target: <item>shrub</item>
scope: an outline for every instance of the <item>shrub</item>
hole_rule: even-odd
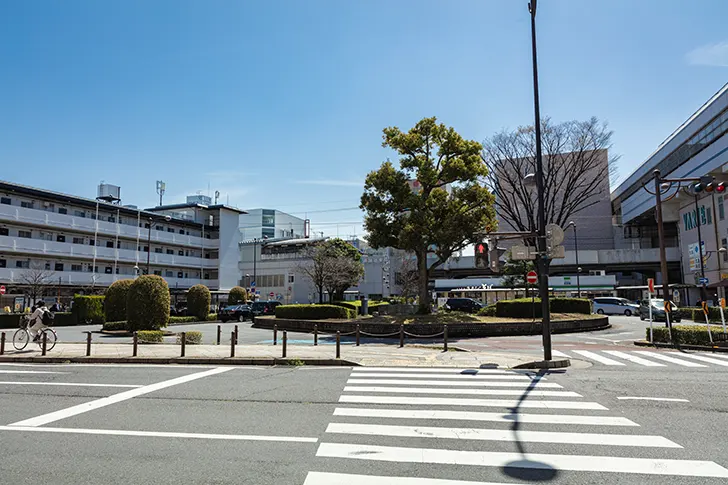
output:
[[[553,298],[549,300],[551,313],[572,313],[591,314],[592,309],[590,300],[577,298]]]
[[[21,314],[7,313],[9,314],[0,314],[0,328],[18,328],[20,324],[20,318]]]
[[[319,319],[352,319],[356,318],[356,311],[340,306],[323,304],[319,305],[296,304],[294,305],[280,305],[275,308],[275,314],[277,318],[306,319],[310,319],[314,320]]]
[[[104,304],[105,320],[113,322],[125,320],[126,316],[126,311],[127,293],[134,280],[132,279],[124,279],[114,282],[106,291]]]
[[[705,322],[705,317],[703,312],[701,308],[693,309],[691,316],[683,317],[691,319],[696,322],[703,323]],[[709,307],[708,317],[710,322],[721,322],[720,309],[717,307]],[[680,312],[681,316],[684,314]],[[728,317],[728,315],[725,316]]]
[[[357,313],[356,314],[360,313],[361,305],[361,300],[354,300],[352,301],[342,301],[332,302],[331,305],[341,306],[348,309],[353,310]],[[389,302],[375,301],[368,301],[368,314],[372,315],[371,314],[382,309],[381,307],[389,305]]]
[[[161,330],[142,330],[137,332],[138,342],[145,343],[159,343],[163,342],[163,338],[164,334]]]
[[[126,321],[115,321],[113,322],[105,322],[102,328],[102,331],[115,331],[126,330]]]
[[[187,295],[187,304],[188,314],[197,317],[198,321],[204,321],[210,312],[210,307],[211,297],[209,289],[203,285],[199,284],[189,288]]]
[[[242,304],[247,302],[247,291],[243,288],[239,286],[234,286],[230,291],[228,297],[228,305]]]
[[[202,343],[202,332],[198,331],[189,331],[185,333],[185,343],[194,345]],[[181,345],[182,335],[183,334],[179,333],[177,335],[177,339],[176,343]]]
[[[218,320],[218,314],[216,313],[211,313],[207,315],[206,321],[214,321]]]
[[[72,313],[77,324],[103,324],[105,320],[104,311],[104,301],[105,297],[101,295],[75,295],[73,300]]]
[[[689,345],[698,345],[709,346],[711,345],[706,326],[704,325],[676,325],[672,327],[673,339],[675,343]],[[669,343],[669,336],[668,329],[663,326],[653,328],[654,342]],[[714,338],[717,333],[723,331],[719,328],[711,328]],[[650,334],[650,329],[646,328],[646,340],[649,340]]]
[[[496,316],[496,306],[495,304],[491,304],[484,307],[478,312],[478,315],[483,316]]]
[[[155,275],[143,275],[134,280],[127,293],[127,317],[128,329],[132,331],[139,330],[157,330],[165,326],[169,320],[170,302],[170,297],[168,285],[162,277]]]
[[[170,316],[169,321],[169,323],[188,323],[197,322],[199,318],[192,316]]]
[[[72,312],[54,312],[54,320],[53,325],[58,327],[63,326],[72,326],[78,324]]]
[[[348,309],[353,310],[358,312],[361,305],[361,301],[355,300],[357,301],[340,301],[332,302],[331,305],[340,306]]]
[[[535,318],[541,318],[542,316],[540,298],[536,298],[533,302],[531,298],[522,298],[524,299],[504,300],[496,301],[496,316],[500,317],[521,318],[532,318],[535,311]]]

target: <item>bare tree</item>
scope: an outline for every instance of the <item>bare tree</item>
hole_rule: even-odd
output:
[[[358,283],[363,275],[363,266],[360,261],[356,261],[345,255],[341,254],[329,254],[325,265],[326,273],[324,280],[324,284],[329,295],[331,301],[339,301],[344,299],[344,292],[350,287]]]
[[[304,252],[304,259],[296,267],[296,272],[300,273],[304,278],[308,279],[315,288],[318,294],[319,303],[323,303],[324,290],[326,282],[326,278],[328,271],[328,261],[325,252],[321,246],[316,245],[307,248]]]
[[[407,299],[416,297],[418,293],[419,283],[419,273],[417,270],[416,258],[409,254],[405,254],[398,272],[395,275],[395,282],[401,289],[401,296]]]
[[[323,303],[324,289],[328,292],[331,301],[343,299],[344,292],[359,281],[363,275],[364,270],[359,251],[341,239],[332,239],[317,244],[306,249],[304,253],[305,259],[297,267],[297,271],[312,283],[318,294],[319,303]]]
[[[616,165],[617,157],[608,158],[608,151],[611,147],[612,131],[607,130],[607,125],[594,118],[582,122],[573,121],[556,124],[546,117],[542,122],[542,151],[546,221],[564,227],[573,216],[595,205],[609,193],[610,181],[617,177]],[[514,132],[501,132],[484,142],[482,156],[489,172],[486,184],[496,195],[496,210],[501,219],[518,231],[534,231],[537,227],[537,194],[535,189],[525,186],[522,181],[526,175],[535,172],[535,131],[533,126],[520,127]]]
[[[28,269],[21,273],[18,278],[19,286],[23,288],[25,293],[30,299],[33,305],[39,297],[43,296],[45,289],[50,287],[55,275],[53,271],[46,269],[43,263],[33,262]]]

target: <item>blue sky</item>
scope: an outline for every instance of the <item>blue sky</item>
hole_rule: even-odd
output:
[[[77,1],[6,0],[0,4],[0,179],[92,197],[100,180],[122,186],[122,202],[146,207],[156,204],[155,180],[167,182],[166,203],[181,202],[186,194],[219,190],[222,200],[243,208],[269,207],[311,217],[313,229],[336,235],[361,234],[359,203],[363,177],[392,154],[381,147],[381,129],[391,124],[407,129],[422,117],[434,115],[469,138],[481,140],[500,130],[533,122],[528,8],[526,0],[208,1]],[[540,0],[538,30],[542,114],[559,121],[599,116],[614,130],[614,152],[622,156],[620,171],[625,176],[648,156],[660,142],[728,80],[728,3],[724,0],[612,0],[608,1]]]

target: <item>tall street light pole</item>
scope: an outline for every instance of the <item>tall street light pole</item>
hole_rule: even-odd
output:
[[[581,298],[580,283],[580,276],[581,268],[579,265],[578,242],[578,238],[576,228],[574,221],[570,221],[568,225],[573,228],[574,234],[575,256],[575,260],[577,268],[577,291],[578,293],[577,298]]]
[[[532,0],[528,5],[531,18],[532,56],[535,127],[536,159],[537,211],[538,226],[537,237],[539,285],[542,307],[542,340],[544,351],[544,361],[552,360],[550,314],[548,288],[548,270],[549,264],[546,245],[546,224],[544,190],[544,180],[542,156],[540,116],[536,35],[536,18],[537,0]]]

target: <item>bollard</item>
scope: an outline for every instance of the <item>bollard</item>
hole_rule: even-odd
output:
[[[231,352],[230,357],[235,357],[235,333],[233,332],[231,332]]]
[[[337,331],[336,336],[336,358],[339,359],[340,357],[340,331]]]
[[[404,345],[404,326],[402,323],[400,326],[400,334],[399,336],[400,338],[399,346],[401,349]]]
[[[444,345],[444,351],[447,352],[448,350],[448,329],[447,324],[445,324],[443,329]]]
[[[234,327],[235,339],[235,343],[237,346],[238,342],[238,336],[239,334],[238,329],[238,325],[236,325]]]
[[[86,355],[87,357],[91,355],[91,338],[92,338],[90,330],[84,333],[87,333],[86,346]]]
[[[221,341],[221,325],[217,325],[217,345],[220,345]]]
[[[186,347],[186,332],[182,332],[181,335],[181,353],[180,357],[185,357]]]
[[[46,355],[47,345],[47,333],[45,332],[43,332],[42,341],[42,356],[44,356]]]
[[[5,342],[6,337],[5,332],[1,332],[3,333],[0,333],[0,355],[2,355],[4,354]]]
[[[356,345],[357,347],[360,346],[360,325],[358,322],[356,325]]]
[[[137,357],[138,339],[137,332],[135,331],[133,334],[133,357]]]
[[[317,324],[314,324],[314,346],[317,346],[318,344],[318,335]]]
[[[273,345],[277,345],[277,324],[274,324],[273,331]]]
[[[282,336],[282,357],[286,359],[287,349],[287,331],[283,329]]]

